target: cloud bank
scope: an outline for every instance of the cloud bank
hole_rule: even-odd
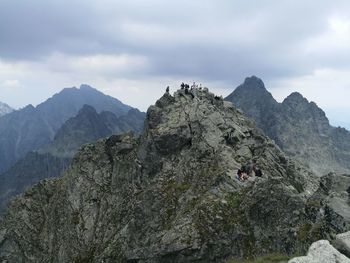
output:
[[[21,107],[28,103],[36,104],[64,87],[88,83],[105,92],[144,110],[162,94],[166,85],[176,86],[181,81],[198,81],[208,86],[215,92],[226,95],[246,77],[254,74],[262,78],[275,97],[280,100],[292,91],[298,91],[324,108],[334,124],[347,120],[346,112],[350,109],[344,98],[350,95],[350,26],[350,1],[301,0],[271,1],[193,0],[163,1],[157,0],[103,1],[79,0],[68,1],[46,0],[27,1],[1,0],[0,5],[0,99],[16,107]]]

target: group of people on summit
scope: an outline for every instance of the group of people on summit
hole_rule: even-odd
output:
[[[185,90],[185,94],[186,93],[190,90],[197,89],[202,90],[202,84],[199,85],[194,82],[193,83],[190,87],[190,85],[183,82],[182,82],[180,86],[181,88],[181,90]],[[166,92],[169,93],[170,89],[170,88],[168,85],[166,88]]]
[[[244,181],[248,179],[250,177],[254,175],[258,177],[262,177],[262,175],[263,175],[261,170],[257,165],[255,160],[242,166],[237,172],[237,179],[240,181]]]

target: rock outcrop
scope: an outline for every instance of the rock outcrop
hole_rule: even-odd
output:
[[[350,258],[350,232],[345,232],[347,233],[343,233],[336,235],[336,237],[332,244],[338,250],[345,255]]]
[[[338,251],[326,240],[321,240],[312,244],[308,252],[307,256],[294,258],[294,259],[289,260],[288,263],[350,263],[350,259],[345,256]]]
[[[236,108],[206,90],[179,90],[172,96],[167,93],[148,109],[144,131],[139,138],[130,133],[117,135],[83,147],[74,158],[70,167],[63,177],[43,181],[12,201],[8,211],[0,223],[0,259],[7,262],[223,262],[231,257],[252,257],[271,252],[280,252],[289,254],[304,252],[313,241],[350,230],[348,218],[328,205],[334,199],[327,199],[327,193],[339,186],[331,175],[322,179],[287,157],[271,140],[266,137]],[[254,159],[263,171],[263,177],[251,177],[248,181],[240,182],[235,177],[237,169]]]
[[[255,120],[258,127],[262,129],[266,135],[272,139],[290,156],[297,159],[307,165],[314,171],[319,174],[325,174],[330,172],[345,173],[349,173],[350,169],[350,132],[342,128],[336,128],[331,126],[324,112],[313,102],[309,102],[300,94],[295,92],[288,96],[282,103],[278,103],[266,89],[263,82],[257,77],[253,76],[245,80],[243,84],[238,87],[225,99],[244,111],[247,115]]]

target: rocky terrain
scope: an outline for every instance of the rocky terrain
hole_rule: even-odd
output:
[[[297,257],[292,259],[287,263],[350,263],[350,259],[348,258],[350,255],[350,232],[338,234],[332,244],[327,240],[320,240],[312,244],[308,251],[307,256]]]
[[[245,80],[243,84],[236,88],[225,100],[229,101],[242,110],[256,121],[257,126],[263,130],[265,134],[271,138],[281,147],[284,152],[309,166],[315,172],[321,174],[325,174],[330,172],[349,173],[350,169],[350,132],[343,128],[336,128],[331,126],[324,112],[313,102],[309,102],[299,93],[293,93],[285,99],[282,103],[278,103],[266,89],[263,82],[257,77],[253,76]]]
[[[5,262],[224,262],[230,258],[247,258],[274,252],[287,254],[304,253],[313,242],[322,239],[332,239],[336,234],[348,231],[350,227],[349,202],[350,177],[346,175],[339,176],[332,174],[320,177],[289,158],[248,119],[230,103],[223,100],[205,90],[178,91],[172,96],[167,93],[148,109],[144,131],[139,138],[131,133],[116,135],[93,144],[85,145],[74,158],[69,168],[61,178],[42,181],[13,200],[0,224],[0,259]],[[263,178],[251,177],[248,181],[240,182],[235,177],[237,169],[254,159],[263,171]]]
[[[36,150],[51,142],[59,129],[69,118],[76,116],[80,109],[86,104],[95,108],[97,112],[108,111],[119,117],[127,114],[131,107],[122,103],[118,100],[102,93],[86,85],[83,85],[79,88],[67,88],[56,94],[51,98],[35,107],[31,105],[0,117],[0,173],[7,171],[14,163],[25,156],[28,152]]]
[[[90,143],[106,137],[124,132],[132,131],[139,134],[143,128],[145,114],[135,109],[130,109],[127,114],[119,117],[110,112],[104,111],[99,114],[92,106],[84,105],[77,115],[67,120],[58,131],[54,138],[53,142],[34,152],[32,151],[26,154],[23,158],[18,161],[7,171],[0,175],[0,216],[4,211],[7,203],[11,197],[22,192],[26,188],[44,179],[54,177],[61,175],[80,146],[86,143]]]
[[[5,103],[0,102],[0,117],[12,112],[13,110],[10,106]]]

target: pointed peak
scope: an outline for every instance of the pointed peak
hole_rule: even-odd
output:
[[[81,84],[80,86],[80,90],[90,90],[91,92],[91,90],[95,91],[97,90],[92,87],[86,84]]]
[[[291,104],[289,103],[298,104],[309,104],[309,102],[303,95],[298,92],[293,92],[287,98],[286,97],[282,103],[283,104]]]
[[[253,75],[254,76],[248,77],[246,78],[243,85],[244,85],[250,88],[261,88],[265,89],[265,86],[262,80],[259,78]]]

